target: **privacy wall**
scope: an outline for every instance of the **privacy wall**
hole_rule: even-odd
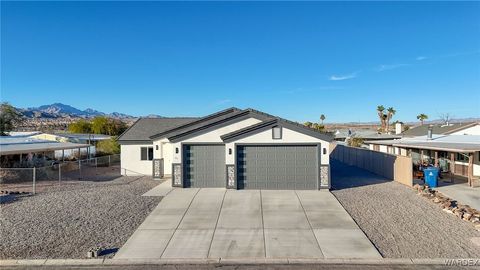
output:
[[[332,150],[330,156],[332,158],[349,165],[361,168],[373,173],[409,186],[413,186],[412,159],[409,157],[393,155],[367,149],[346,146],[333,143],[329,146]]]

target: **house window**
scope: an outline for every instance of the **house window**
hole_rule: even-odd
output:
[[[282,139],[282,128],[280,126],[276,126],[272,128],[272,139]]]
[[[466,155],[459,153],[457,153],[456,156],[456,161],[467,162],[468,162],[468,157]]]
[[[141,147],[141,160],[153,160],[153,147]]]

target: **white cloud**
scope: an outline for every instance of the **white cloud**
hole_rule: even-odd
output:
[[[220,105],[232,102],[232,100],[230,99],[222,99],[224,100],[220,100],[215,103],[219,105]]]
[[[330,76],[329,80],[334,81],[338,81],[352,79],[356,77],[357,77],[356,72],[353,73],[345,75],[334,75]]]
[[[427,59],[427,57],[423,56],[419,56],[415,59],[418,61],[421,61]]]
[[[382,71],[391,70],[406,66],[409,66],[409,64],[385,64],[378,66],[376,69],[376,71],[380,72]]]

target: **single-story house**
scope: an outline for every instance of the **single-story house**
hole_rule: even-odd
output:
[[[44,161],[47,160],[53,160],[57,158],[57,152],[72,151],[76,151],[80,154],[81,149],[86,149],[90,146],[87,144],[82,144],[67,142],[61,142],[18,136],[0,136],[0,167],[27,167],[32,166],[40,159]]]
[[[317,189],[330,187],[329,143],[333,140],[332,136],[306,126],[252,109],[230,108],[201,118],[141,118],[119,137],[118,141],[121,145],[121,162],[122,174],[129,175],[141,174],[152,175],[154,179],[171,178],[173,187],[223,187],[237,189]]]
[[[422,136],[426,134],[429,129],[431,129],[433,134],[442,135],[480,135],[480,123],[476,122],[470,122],[466,123],[455,123],[433,124],[425,124],[413,127],[407,130],[402,133],[403,137],[413,137]]]
[[[442,171],[449,172],[455,175],[467,178],[469,185],[473,185],[473,180],[480,178],[480,135],[439,135],[430,133],[429,135],[413,137],[414,138],[404,138],[396,140],[370,141],[366,142],[371,150],[387,153],[411,157],[414,164],[425,162],[440,167]]]
[[[40,133],[30,136],[30,138],[60,142],[68,142],[82,144],[89,144],[90,146],[82,149],[87,157],[91,157],[96,155],[96,149],[98,142],[109,140],[113,137],[109,135],[100,134],[68,133],[65,132],[61,133]],[[71,150],[57,151],[55,153],[55,158],[71,158],[75,157],[80,153],[73,149],[69,149]]]

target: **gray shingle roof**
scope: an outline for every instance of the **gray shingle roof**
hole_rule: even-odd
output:
[[[118,138],[118,142],[139,141],[147,141],[151,142],[150,136],[161,133],[181,125],[197,120],[199,118],[178,117],[173,118],[140,118],[128,129]]]
[[[477,123],[453,123],[448,125],[438,124],[433,125],[433,134],[447,134],[467,128],[471,126],[473,126]],[[418,136],[426,135],[429,127],[428,123],[423,125],[417,126],[403,132],[403,135],[407,137]]]
[[[157,139],[163,137],[168,137],[171,141],[178,137],[198,131],[210,127],[219,123],[224,122],[243,115],[249,113],[233,107],[207,116],[199,119],[181,127],[168,130],[162,133],[156,134],[154,136],[150,136],[150,139]]]

